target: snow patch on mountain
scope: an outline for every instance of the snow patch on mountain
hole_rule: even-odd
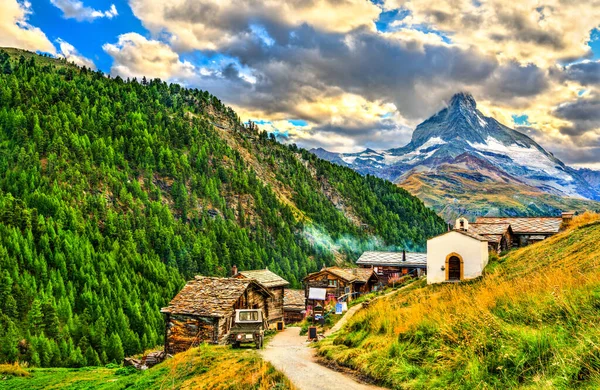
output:
[[[400,162],[405,162],[405,163],[417,160],[420,161],[424,160],[430,157],[435,153],[438,148],[435,148],[435,146],[440,146],[448,143],[441,138],[437,137],[431,138],[417,149],[411,152],[405,154],[397,155],[387,152],[383,152],[384,156],[384,164],[389,165],[394,164]]]
[[[503,155],[511,159],[514,163],[532,170],[557,178],[567,181],[574,181],[574,178],[568,174],[554,161],[541,151],[534,147],[530,146],[522,146],[516,143],[507,145],[489,135],[485,143],[472,143],[467,141],[469,145],[479,152],[479,154],[497,163],[502,162],[490,155],[485,156],[480,151],[485,151]]]

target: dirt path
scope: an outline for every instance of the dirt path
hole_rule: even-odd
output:
[[[314,350],[307,341],[307,336],[299,336],[300,328],[293,327],[286,329],[275,336],[261,352],[262,357],[287,376],[299,390],[376,390],[382,388],[357,382],[354,378],[333,370],[317,363]]]
[[[363,308],[363,304],[361,303],[357,305],[350,308],[344,315],[332,328],[325,332],[325,336],[328,336],[340,330],[357,312]],[[373,301],[387,297],[397,293],[401,291],[410,286],[412,282],[396,290],[393,290],[383,295],[373,298]]]
[[[354,306],[349,309],[348,310],[344,315],[332,328],[325,332],[325,336],[328,336],[338,331],[339,330],[353,317],[355,313],[361,309],[362,309],[363,305],[362,303],[359,304]]]

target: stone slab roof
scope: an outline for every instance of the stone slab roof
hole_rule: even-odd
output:
[[[271,293],[253,279],[222,278],[210,277],[196,276],[194,280],[189,281],[177,295],[170,302],[168,307],[161,309],[161,313],[182,314],[206,317],[224,317],[231,313],[234,305],[246,290],[248,288],[253,285],[265,295],[271,297]]]
[[[354,274],[349,272],[346,270],[336,266],[332,267],[328,267],[321,270],[317,272],[312,273],[306,276],[303,280],[308,280],[314,277],[323,273],[329,273],[347,282],[353,282],[358,278]]]
[[[408,266],[415,265],[426,266],[427,262],[427,257],[426,253],[406,252],[406,261],[403,261],[403,253],[401,252],[366,251],[361,256],[356,263],[360,265],[381,266]]]
[[[304,310],[305,306],[305,291],[303,290],[285,289],[284,294],[284,302],[283,306],[284,310]]]
[[[475,224],[509,224],[515,234],[554,234],[559,232],[562,224],[562,217],[521,217],[517,218],[507,217],[478,217]]]
[[[506,233],[509,229],[511,225],[507,223],[497,223],[499,224],[491,223],[470,223],[468,229],[468,230],[474,233],[481,235],[502,235]]]
[[[241,271],[237,274],[245,278],[254,279],[260,283],[267,288],[287,286],[289,285],[289,282],[271,271],[267,269],[262,270],[257,270]]]
[[[370,278],[374,275],[377,277],[377,276],[372,269],[368,268],[344,268],[343,270],[354,275],[356,278],[355,282],[358,282],[367,283]]]

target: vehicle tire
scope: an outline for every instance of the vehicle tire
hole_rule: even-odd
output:
[[[262,349],[263,345],[263,337],[261,336],[260,335],[256,342],[256,349]]]
[[[232,345],[233,350],[234,349],[236,349],[240,348],[240,343],[236,341],[234,341]]]

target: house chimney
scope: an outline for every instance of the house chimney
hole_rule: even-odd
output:
[[[233,265],[232,267],[231,274],[232,272],[232,276],[236,276],[238,273],[238,269],[236,265]]]
[[[563,225],[568,225],[572,220],[574,216],[575,212],[571,211],[567,212],[563,212],[562,215],[562,221]]]
[[[403,248],[402,255],[402,261],[406,261],[406,252]]]

